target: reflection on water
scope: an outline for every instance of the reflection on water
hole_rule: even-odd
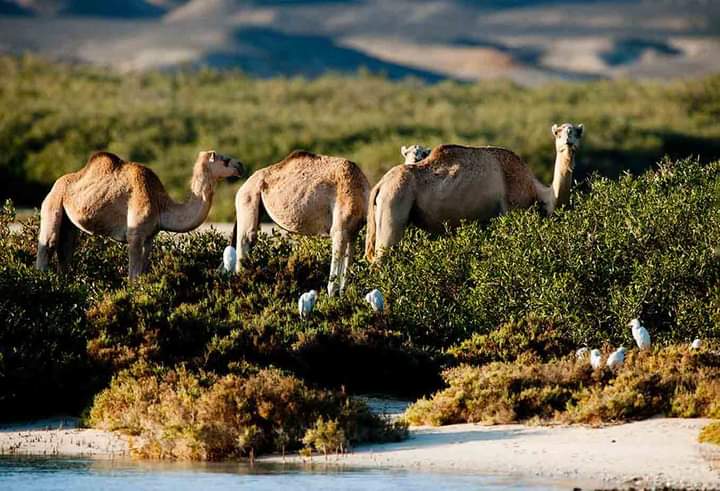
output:
[[[302,467],[264,464],[251,467],[246,464],[232,463],[163,463],[97,460],[80,458],[0,457],[0,489],[9,491],[38,490],[119,490],[123,491],[140,490],[204,491],[237,489],[250,490],[363,490],[376,491],[405,489],[424,490],[512,489],[519,490],[544,490],[557,488],[471,474],[424,473],[406,470],[383,470],[341,469],[329,466]]]

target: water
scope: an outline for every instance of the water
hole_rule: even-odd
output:
[[[418,490],[497,490],[506,489],[535,491],[561,488],[540,484],[532,484],[506,479],[468,474],[427,473],[407,470],[383,470],[339,469],[331,467],[300,467],[257,465],[252,468],[245,464],[185,463],[153,463],[126,461],[111,461],[76,458],[0,457],[0,490],[15,491],[35,490],[50,491],[57,490],[128,491],[141,490],[204,491],[240,489],[249,491],[266,490],[292,491],[297,490],[347,490],[378,491],[407,489]]]

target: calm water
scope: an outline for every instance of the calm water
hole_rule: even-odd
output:
[[[474,475],[430,473],[390,470],[339,470],[332,468],[314,468],[258,465],[253,468],[240,464],[159,464],[122,461],[105,461],[77,458],[0,457],[0,490],[6,491],[27,490],[75,490],[109,491],[154,490],[190,491],[235,490],[348,490],[378,491],[407,489],[418,490],[497,490],[504,489],[536,491],[540,490],[561,489],[546,486]]]

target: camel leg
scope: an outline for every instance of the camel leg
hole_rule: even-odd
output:
[[[79,230],[70,220],[64,212],[60,232],[60,239],[57,246],[57,251],[59,266],[59,270],[62,272],[66,272],[69,268],[79,232]]]
[[[351,245],[350,237],[347,231],[335,227],[331,230],[332,248],[331,262],[328,286],[328,294],[332,296],[339,291],[342,294],[345,282],[344,277],[345,270],[350,260],[348,250]]]
[[[143,243],[141,255],[142,255],[142,273],[148,272],[150,268],[150,258],[152,250],[153,241],[154,237],[151,235],[146,238]]]
[[[51,257],[57,247],[60,240],[64,211],[62,202],[65,186],[62,177],[55,184],[41,205],[41,219],[38,243],[38,248],[36,262],[36,268],[42,271],[47,271]]]
[[[128,268],[130,281],[138,278],[143,273],[144,259],[143,251],[145,238],[136,230],[128,230],[128,253],[129,257]]]
[[[342,295],[345,289],[346,281],[346,276],[353,258],[353,240],[348,240],[345,248],[345,252],[339,275],[340,287],[340,295]]]
[[[236,273],[240,273],[242,261],[246,259],[249,255],[251,247],[256,238],[259,225],[260,205],[261,201],[260,182],[256,174],[249,179],[238,191],[235,198],[236,214],[236,228],[235,233],[237,242],[236,247],[237,254],[235,268]]]
[[[376,227],[377,227],[375,248],[378,259],[383,255],[385,250],[400,242],[403,236],[409,221],[410,213],[414,200],[413,196],[389,196],[382,199],[378,196],[376,207]]]

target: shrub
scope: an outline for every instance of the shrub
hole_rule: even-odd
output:
[[[586,358],[578,361],[574,356],[547,362],[543,362],[532,356],[522,356],[513,362],[497,362],[477,367],[465,365],[445,371],[444,378],[448,387],[439,391],[429,399],[421,399],[406,410],[409,423],[438,425],[469,422],[505,423],[535,419],[587,423],[616,422],[644,418],[660,414],[678,417],[718,417],[720,410],[720,354],[710,351],[693,352],[684,345],[656,349],[651,354],[629,350],[623,366],[615,376],[607,367],[593,372]]]
[[[133,454],[143,457],[194,460],[217,460],[230,457],[297,448],[304,442],[326,452],[337,442],[356,442],[403,437],[402,427],[396,427],[371,414],[366,406],[342,393],[310,388],[297,378],[275,369],[248,369],[221,377],[207,372],[194,373],[181,366],[171,371],[139,364],[114,376],[111,386],[97,396],[89,416],[89,424],[101,429],[122,431],[134,436],[132,443]]]
[[[699,441],[702,443],[710,443],[720,445],[720,422],[714,422],[705,426],[702,430],[699,436]]]
[[[314,449],[326,455],[329,453],[342,453],[346,445],[346,439],[344,431],[340,428],[336,420],[326,421],[320,416],[312,428],[308,428],[301,442],[309,449]]]

